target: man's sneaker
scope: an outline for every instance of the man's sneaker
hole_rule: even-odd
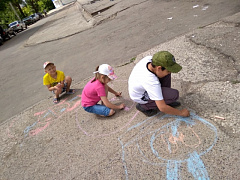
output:
[[[180,106],[181,104],[181,103],[177,101],[169,104],[168,105],[174,108]]]
[[[137,104],[136,107],[136,109],[143,113],[147,116],[149,117],[154,115],[158,113],[158,110],[157,109],[153,109],[147,110],[143,109],[140,104]]]

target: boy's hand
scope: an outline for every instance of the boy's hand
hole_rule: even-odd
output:
[[[125,104],[120,104],[119,107],[119,109],[124,109],[125,108]]]
[[[181,116],[186,117],[190,116],[190,114],[188,110],[186,109],[182,109],[181,112]]]
[[[62,84],[60,83],[59,83],[55,86],[58,88],[62,88]]]
[[[122,93],[123,92],[118,92],[114,95],[117,97],[120,97]]]

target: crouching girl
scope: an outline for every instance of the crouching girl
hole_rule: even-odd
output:
[[[84,88],[82,94],[82,98],[81,103],[84,110],[90,113],[92,113],[103,116],[111,116],[116,113],[115,112],[116,109],[124,109],[125,105],[123,104],[117,105],[113,104],[108,100],[107,95],[108,97],[108,92],[112,93],[117,97],[121,96],[121,92],[117,92],[108,86],[107,83],[115,79],[116,79],[116,75],[114,73],[113,69],[110,65],[106,64],[102,64],[96,68],[96,69],[95,73],[94,71],[95,77],[87,83]],[[98,103],[101,99],[102,103],[98,105]]]

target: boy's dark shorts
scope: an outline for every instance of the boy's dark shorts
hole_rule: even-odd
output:
[[[62,92],[61,93],[65,92],[67,88],[67,84],[68,83],[64,82],[64,87],[62,88]],[[54,93],[56,92],[52,91],[53,94],[56,94]]]

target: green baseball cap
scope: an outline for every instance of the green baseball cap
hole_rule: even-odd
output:
[[[165,68],[172,73],[177,73],[183,68],[178,64],[177,64],[173,55],[167,51],[160,51],[156,53],[153,56],[152,61],[153,65],[158,66],[164,67]]]

